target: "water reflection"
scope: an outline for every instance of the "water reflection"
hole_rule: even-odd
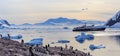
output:
[[[120,46],[120,35],[115,35],[117,36],[112,36],[111,35],[112,39],[116,40],[116,41]]]

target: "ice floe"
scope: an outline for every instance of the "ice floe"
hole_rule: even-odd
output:
[[[33,39],[25,44],[32,45],[32,46],[35,45],[42,45],[43,43],[43,38],[37,38]]]
[[[58,43],[69,43],[71,41],[67,40],[58,40]]]
[[[94,35],[90,34],[86,34],[83,32],[82,31],[81,35],[79,35],[75,37],[76,41],[80,42],[81,43],[82,43],[86,40],[93,40],[94,39]]]
[[[8,35],[2,35],[1,37],[5,39],[10,39],[8,38],[13,39],[21,39],[22,37],[23,36],[19,34],[17,35],[12,35],[6,36]]]
[[[97,46],[93,44],[92,44],[89,46],[90,50],[100,49],[103,48],[107,48],[103,45],[99,45]]]

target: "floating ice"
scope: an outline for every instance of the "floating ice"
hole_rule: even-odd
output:
[[[82,43],[86,40],[93,40],[94,39],[94,35],[89,34],[87,35],[83,32],[82,31],[81,35],[79,35],[75,37],[76,41],[80,42],[81,43]]]
[[[76,41],[79,41],[77,42],[83,43],[85,40],[85,38],[80,36],[81,35],[79,35],[75,37]]]
[[[67,40],[58,40],[58,43],[69,43],[71,41]]]
[[[89,40],[93,40],[94,39],[94,35],[88,34],[87,36],[86,34],[86,39]]]
[[[63,29],[70,29],[67,27],[63,27]]]
[[[96,46],[93,44],[92,44],[89,46],[90,50],[101,49],[101,48],[105,48],[105,46],[104,45],[100,45]]]
[[[33,39],[25,44],[32,45],[32,46],[35,45],[42,45],[43,43],[43,38],[37,38]]]

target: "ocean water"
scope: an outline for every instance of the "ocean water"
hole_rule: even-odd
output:
[[[88,41],[87,39],[84,43],[80,43],[75,40],[75,36],[79,35],[82,33],[80,32],[74,32],[72,31],[73,25],[72,27],[68,27],[68,29],[64,29],[63,27],[65,26],[42,26],[28,27],[24,26],[24,28],[22,25],[22,27],[18,29],[19,28],[9,29],[0,29],[0,34],[5,34],[3,35],[7,34],[14,35],[20,34],[22,35],[24,40],[26,41],[24,42],[27,42],[34,38],[41,38],[45,39],[43,41],[43,45],[50,44],[50,46],[61,46],[65,47],[65,44],[55,43],[56,44],[51,44],[51,42],[57,42],[59,40],[68,40],[71,42],[66,44],[69,46],[73,46],[75,50],[76,49],[86,52],[90,52],[93,56],[118,56],[120,55],[120,39],[119,34],[120,36],[120,31],[119,31],[120,29],[106,29],[106,31],[96,31],[84,32],[87,34],[93,34],[95,36],[94,40]],[[101,44],[106,46],[106,48],[100,49],[99,49],[92,51],[89,49],[89,45],[92,44],[97,45],[101,45]]]

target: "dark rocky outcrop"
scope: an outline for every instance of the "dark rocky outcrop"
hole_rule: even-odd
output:
[[[50,45],[48,46],[47,44],[47,47],[41,46],[31,46],[21,43],[19,43],[19,42],[8,39],[7,40],[5,39],[1,39],[0,37],[0,56],[52,56],[50,55],[55,56],[77,56],[75,55],[80,56],[87,56],[87,54],[81,51],[77,50],[73,50],[73,48],[69,48],[57,47],[50,47]]]

